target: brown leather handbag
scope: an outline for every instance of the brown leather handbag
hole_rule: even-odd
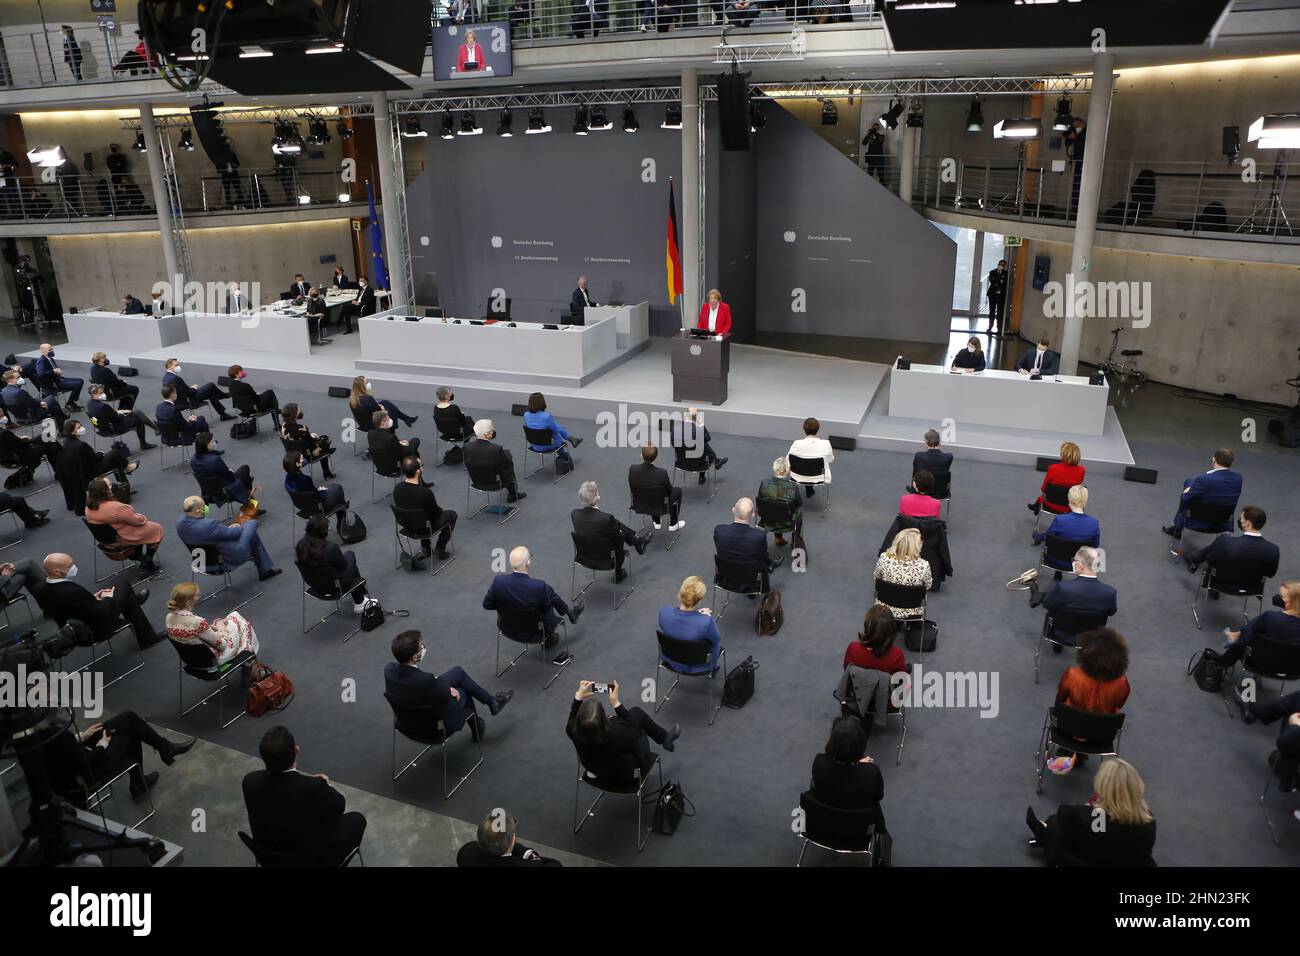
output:
[[[245,708],[247,714],[259,718],[269,712],[284,710],[294,698],[294,686],[283,671],[274,671],[268,666],[260,662],[253,665],[250,674],[250,685],[247,690]]]

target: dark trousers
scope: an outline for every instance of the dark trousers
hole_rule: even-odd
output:
[[[682,488],[678,486],[673,486],[669,501],[669,518],[670,524],[676,524],[679,518],[682,496]]]
[[[126,476],[124,470],[129,461],[128,453],[122,448],[116,445],[107,452],[97,453],[92,470],[95,476],[102,475],[112,470],[119,480],[125,480]]]
[[[357,810],[344,813],[339,822],[339,839],[337,859],[330,861],[335,865],[341,865],[352,851],[360,846],[367,824],[367,818]]]
[[[991,294],[987,296],[989,308],[990,322],[990,329],[1000,329],[1003,321],[1003,308],[1005,300],[1005,296],[1000,295],[996,296]]]
[[[139,386],[123,383],[121,386],[110,388],[107,391],[109,399],[117,400],[119,409],[133,409],[139,394]]]
[[[273,423],[277,431],[281,428],[279,416],[280,406],[274,390],[268,390],[257,395],[256,405],[256,409],[259,413],[270,411]]]
[[[1277,740],[1278,756],[1274,769],[1280,781],[1292,781],[1300,771],[1300,728],[1284,722],[1279,732]],[[1268,724],[1288,718],[1292,714],[1300,711],[1300,691],[1294,691],[1288,695],[1263,703],[1254,702],[1247,705],[1248,712],[1262,723]]]
[[[622,716],[638,727],[643,733],[634,746],[633,752],[640,764],[643,774],[649,771],[655,756],[650,749],[648,741],[652,740],[661,747],[668,737],[668,731],[656,723],[651,716],[639,707],[624,708]]]
[[[64,392],[69,393],[69,401],[73,403],[79,402],[80,396],[84,383],[83,379],[63,376],[59,376],[55,378],[53,387],[56,392]]]
[[[244,464],[234,471],[235,480],[227,484],[226,489],[227,497],[241,504],[248,504],[250,500],[250,494],[254,483],[249,464]]]
[[[478,684],[461,667],[456,666],[438,675],[446,680],[449,686],[462,692],[459,700],[452,699],[449,703],[450,712],[446,717],[447,727],[459,729],[467,720],[472,723],[477,715],[475,701],[490,707],[494,700],[494,696]]]
[[[15,455],[20,465],[34,471],[39,465],[42,458],[46,459],[52,468],[60,451],[59,445],[54,442],[47,442],[39,438],[34,438],[30,440],[20,440],[15,447]]]
[[[142,767],[143,757],[143,746],[147,745],[160,753],[164,752],[172,745],[140,716],[133,711],[124,711],[102,723],[110,738],[107,748],[94,746],[102,735],[97,733],[85,742],[90,770],[96,785],[101,785],[124,767],[133,763],[137,765],[130,775],[130,784],[133,790],[144,786]]]
[[[0,512],[11,510],[29,527],[36,519],[36,515],[23,497],[0,492]]]
[[[354,552],[350,550],[343,552],[346,569],[339,574],[339,581],[342,590],[350,592],[354,604],[360,604],[367,598],[368,592],[359,572]]]
[[[156,426],[142,411],[134,410],[129,414],[116,416],[116,420],[109,423],[115,435],[119,436],[134,430],[142,447],[146,442],[146,428],[151,428],[156,432]]]
[[[194,389],[190,407],[196,407],[208,401],[219,415],[224,417],[227,412],[221,400],[231,398],[228,394],[223,392],[213,383],[206,383]]]
[[[438,531],[437,551],[446,551],[458,519],[458,514],[453,510],[443,509],[436,520],[431,521],[430,525],[433,531]],[[427,556],[430,552],[430,539],[426,538],[421,540],[422,553]]]
[[[385,409],[394,420],[403,422],[409,426],[413,423],[413,419],[402,411],[395,403],[390,400],[379,400],[378,404]]]
[[[113,596],[105,599],[112,610],[130,625],[138,642],[142,647],[153,640],[157,632],[138,600],[135,592],[131,587],[119,585],[114,588]]]

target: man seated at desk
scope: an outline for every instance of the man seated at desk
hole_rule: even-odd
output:
[[[1030,376],[1052,377],[1057,375],[1059,371],[1059,354],[1050,349],[1050,340],[1046,337],[1040,337],[1037,342],[1035,349],[1026,351],[1017,364],[1017,369],[1020,374]]]
[[[141,315],[145,314],[145,310],[141,301],[130,293],[123,295],[122,299],[123,307],[120,311],[120,314],[127,315]]]

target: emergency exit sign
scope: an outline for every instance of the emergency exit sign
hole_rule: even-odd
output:
[[[1004,245],[1008,247],[1018,247],[1023,245],[1023,238],[1021,237],[1008,236],[1004,238]]]

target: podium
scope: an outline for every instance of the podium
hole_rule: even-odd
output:
[[[728,393],[727,385],[729,368],[729,336],[720,340],[695,338],[684,332],[680,332],[672,339],[671,368],[673,379],[673,401],[706,402],[716,406],[725,403]]]

